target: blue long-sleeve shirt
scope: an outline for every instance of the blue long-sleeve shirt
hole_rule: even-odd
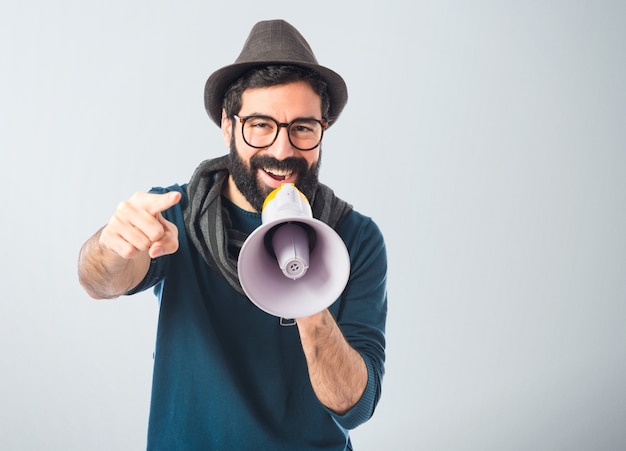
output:
[[[153,260],[146,278],[133,292],[154,287],[160,306],[154,362],[153,384],[148,433],[148,449],[153,450],[334,450],[351,449],[349,431],[370,418],[380,397],[385,357],[385,325],[387,309],[386,282],[387,259],[383,237],[373,221],[353,210],[337,229],[349,252],[351,266],[350,279],[340,298],[329,308],[348,342],[362,355],[367,367],[368,379],[365,391],[358,403],[344,415],[338,415],[322,405],[313,392],[297,327],[281,325],[281,320],[262,311],[235,290],[216,272],[207,265],[186,234],[182,210],[188,201],[184,185],[167,188],[155,188],[153,192],[180,191],[183,195],[181,202],[163,213],[164,217],[175,224],[179,232],[179,248],[176,253]],[[234,228],[248,234],[261,224],[261,214],[244,211],[224,199]]]

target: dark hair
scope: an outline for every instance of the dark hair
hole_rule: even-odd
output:
[[[326,119],[330,106],[330,102],[325,81],[320,76],[317,72],[299,66],[287,65],[267,65],[269,66],[256,67],[248,71],[229,86],[224,96],[223,103],[223,107],[228,117],[239,113],[241,106],[241,98],[244,91],[253,88],[260,88],[291,83],[299,81],[304,81],[308,83],[314,91],[321,98],[322,116]]]

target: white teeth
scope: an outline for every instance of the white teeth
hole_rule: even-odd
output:
[[[288,178],[292,173],[292,171],[286,170],[279,170],[267,168],[264,168],[264,171],[270,174],[277,176]]]

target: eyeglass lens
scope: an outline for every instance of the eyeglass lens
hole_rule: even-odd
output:
[[[324,127],[319,121],[312,119],[297,119],[288,124],[279,123],[272,118],[263,116],[250,116],[243,119],[243,136],[247,144],[253,147],[262,148],[271,146],[277,137],[281,127],[287,128],[289,139],[292,145],[298,149],[303,150],[310,150],[318,146],[323,135]]]

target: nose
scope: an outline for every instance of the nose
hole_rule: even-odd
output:
[[[283,124],[280,124],[278,134],[275,141],[268,149],[271,153],[276,159],[281,160],[295,155],[296,149],[292,146],[288,136],[289,132],[287,126]]]

